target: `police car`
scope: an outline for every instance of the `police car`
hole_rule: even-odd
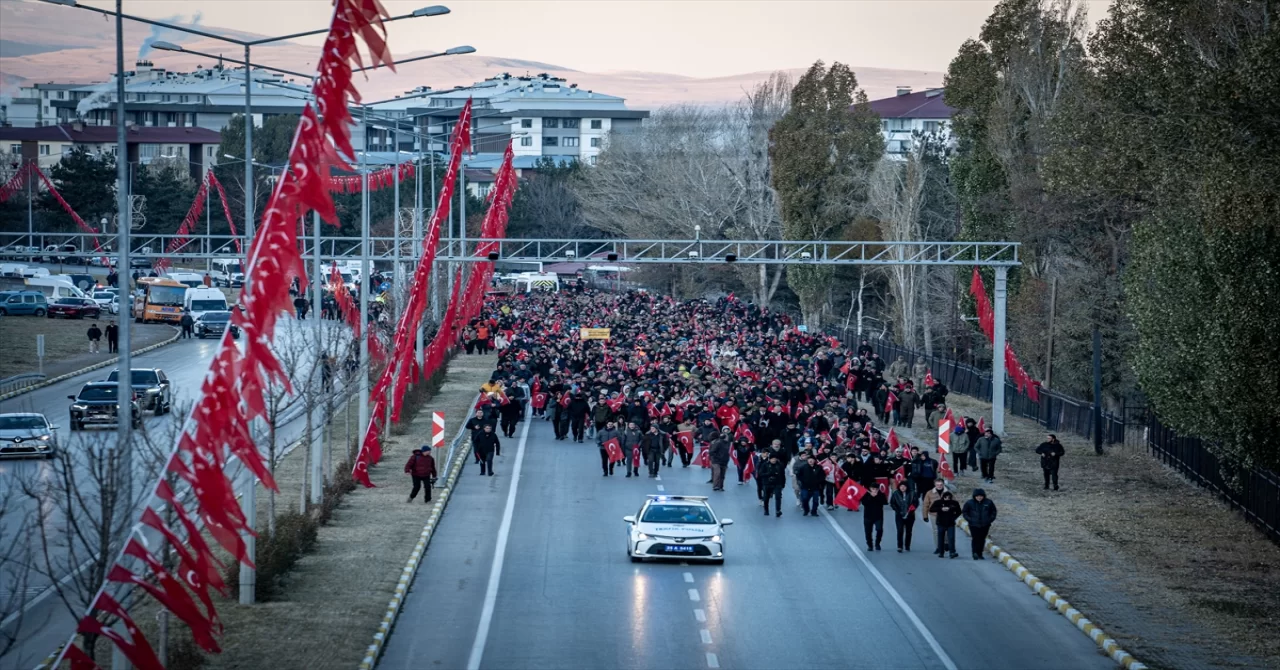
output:
[[[622,517],[628,525],[627,542],[627,554],[633,563],[648,558],[674,558],[684,560],[704,561],[719,564],[724,562],[723,527],[734,523],[730,518],[719,519],[709,505],[705,496],[649,495],[636,515]]]

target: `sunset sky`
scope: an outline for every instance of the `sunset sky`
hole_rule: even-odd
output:
[[[438,1],[454,10],[449,16],[408,20],[391,26],[392,44],[397,52],[470,44],[484,54],[541,61],[586,71],[639,70],[705,77],[805,66],[820,58],[861,66],[943,71],[963,40],[975,36],[996,2],[983,0],[684,0],[382,0],[394,16]],[[321,0],[125,0],[125,12],[186,23],[199,11],[201,25],[275,35],[321,27],[327,23],[331,3]],[[1108,2],[1089,2],[1090,19],[1095,22],[1104,15]],[[109,8],[115,3],[91,0],[87,3]]]

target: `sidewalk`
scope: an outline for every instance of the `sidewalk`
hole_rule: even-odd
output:
[[[404,434],[383,440],[383,461],[369,470],[375,489],[358,488],[344,497],[328,525],[321,527],[316,550],[302,558],[291,573],[283,596],[248,608],[223,600],[217,605],[226,627],[223,654],[206,655],[205,669],[268,668],[348,669],[359,667],[431,509],[420,497],[412,504],[404,502],[412,483],[402,469],[412,449],[430,442],[433,410],[446,412],[446,441],[451,440],[467,417],[479,387],[493,371],[497,356],[456,356],[448,365],[445,381],[438,393],[424,404]],[[276,503],[279,511],[298,508],[303,472],[303,449],[292,451],[277,467],[276,477],[281,490]],[[334,421],[334,463],[342,460],[343,425],[341,417]],[[444,450],[437,451],[438,467],[444,480]],[[259,489],[259,508],[266,509],[266,493]],[[430,579],[430,573],[420,572],[418,579]]]
[[[1152,667],[1191,668],[1280,667],[1280,640],[1269,633],[1280,621],[1280,549],[1207,493],[1161,465],[1143,450],[1110,445],[1105,456],[1095,456],[1091,442],[1067,435],[1057,435],[1067,450],[1060,467],[1060,492],[1044,491],[1039,458],[1033,451],[1048,433],[1035,422],[1006,416],[1003,452],[997,461],[995,484],[984,484],[976,474],[966,473],[954,481],[958,499],[967,500],[975,487],[984,487],[1001,511],[990,538],[1102,628],[1136,658]],[[990,416],[990,404],[952,393],[948,404],[957,416]],[[913,429],[895,429],[914,444],[935,445],[937,431],[927,428],[918,411]]]

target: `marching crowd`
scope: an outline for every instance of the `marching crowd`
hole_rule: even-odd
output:
[[[466,330],[468,349],[498,349],[498,365],[468,426],[481,474],[493,476],[493,458],[525,415],[551,421],[556,440],[595,441],[602,476],[657,477],[662,467],[699,465],[709,470],[712,490],[723,490],[726,477],[736,476],[738,486],[754,482],[764,515],[782,516],[782,494],[789,478],[803,516],[814,517],[839,505],[862,512],[867,550],[880,550],[887,506],[893,516],[898,551],[910,551],[915,521],[933,524],[936,556],[956,558],[955,526],[962,517],[970,528],[972,557],[981,561],[985,538],[998,513],[994,502],[978,487],[962,504],[944,483],[977,464],[985,481],[994,481],[1001,439],[979,422],[967,419],[956,432],[951,453],[940,456],[899,442],[892,426],[911,427],[918,407],[932,428],[946,413],[947,388],[919,368],[908,370],[901,358],[888,367],[865,340],[852,352],[833,338],[801,332],[786,317],[738,300],[683,301],[636,291],[622,295],[579,291],[523,294],[497,299]],[[1051,470],[1054,488],[1061,447],[1053,436],[1039,448],[1048,489]],[[578,328],[609,329],[609,339],[582,339]],[[472,342],[481,331],[485,342]]]

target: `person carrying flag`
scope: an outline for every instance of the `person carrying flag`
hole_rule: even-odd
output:
[[[611,459],[608,449],[607,444],[610,440],[619,440],[620,444],[619,434],[613,421],[609,420],[605,424],[604,428],[597,432],[596,440],[600,453],[603,476],[611,476],[613,473],[615,461]]]
[[[763,487],[763,493],[761,497],[765,517],[769,515],[770,499],[774,501],[776,517],[782,517],[781,500],[786,481],[786,467],[778,452],[770,450],[767,454],[767,459],[763,460],[757,472],[757,479]]]
[[[641,446],[648,466],[650,478],[657,478],[660,467],[664,461],[664,454],[668,452],[667,447],[669,440],[668,436],[659,430],[658,424],[650,424],[648,432],[643,435]]]
[[[895,522],[897,549],[898,553],[910,550],[912,535],[919,499],[911,491],[910,487],[906,481],[900,481],[890,499],[890,506],[895,514]]]
[[[886,497],[877,485],[866,486],[866,493],[861,499],[862,512],[865,537],[868,551],[881,551],[881,542],[884,530],[884,510],[886,503]]]

